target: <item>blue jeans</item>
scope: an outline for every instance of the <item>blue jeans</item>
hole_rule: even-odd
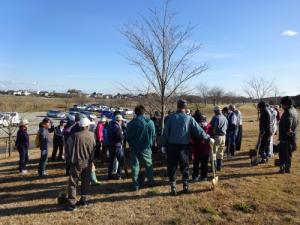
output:
[[[25,170],[26,170],[26,165],[28,161],[28,149],[25,147],[18,147],[19,157],[20,157],[19,164],[19,172],[21,172]]]
[[[41,155],[38,168],[38,172],[40,176],[44,174],[45,172],[46,167],[47,163],[48,155],[48,150],[41,150]]]
[[[109,146],[109,157],[108,172],[108,176],[112,176],[113,168],[113,163],[116,157],[119,163],[119,164],[117,172],[118,176],[122,176],[121,175],[124,165],[125,161],[124,152],[122,146],[122,145],[120,146]]]
[[[228,141],[228,153],[232,154],[230,155],[233,156],[235,155],[236,147],[237,131],[237,130],[234,131],[229,131],[227,135]]]

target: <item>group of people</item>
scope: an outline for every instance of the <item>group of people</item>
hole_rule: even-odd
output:
[[[97,125],[86,117],[80,115],[76,116],[75,121],[60,121],[59,126],[54,127],[50,119],[46,118],[41,123],[36,140],[36,144],[40,147],[41,153],[38,169],[38,174],[42,177],[47,176],[46,167],[50,140],[49,133],[54,131],[52,161],[56,160],[57,151],[59,152],[58,159],[66,161],[66,173],[69,177],[68,188],[68,199],[69,203],[67,209],[73,211],[78,206],[86,205],[87,190],[91,182],[98,183],[95,172],[94,161],[108,156],[107,180],[113,179],[113,173],[115,169],[118,179],[122,179],[125,162],[125,153],[126,141],[129,145],[132,182],[135,192],[141,188],[141,166],[145,168],[149,188],[155,185],[152,156],[153,149],[161,149],[162,153],[166,154],[167,162],[167,171],[172,195],[177,195],[176,184],[176,171],[179,164],[182,175],[183,193],[189,193],[189,160],[193,159],[193,181],[206,181],[208,177],[209,158],[219,172],[222,168],[224,155],[230,158],[235,156],[236,151],[240,150],[243,130],[241,112],[233,105],[223,108],[217,106],[213,109],[214,115],[210,121],[200,111],[196,111],[192,117],[185,100],[178,100],[177,105],[177,111],[168,115],[164,118],[164,129],[160,128],[161,120],[157,113],[150,119],[145,116],[145,108],[141,104],[135,108],[135,116],[129,123],[125,122],[120,112],[115,112],[111,122],[102,117]],[[298,123],[297,111],[293,106],[290,97],[285,97],[280,101],[284,112],[281,118],[277,107],[272,108],[264,102],[260,102],[257,107],[260,113],[259,126],[260,131],[258,149],[261,156],[261,163],[265,163],[272,154],[273,143],[272,138],[279,127],[279,140],[280,172],[290,172],[292,152],[296,149],[296,131]],[[19,169],[22,174],[27,173],[26,166],[28,159],[29,138],[27,133],[28,121],[22,119],[17,136],[16,145],[20,154]],[[81,199],[76,202],[76,190],[79,180],[81,181]]]
[[[293,105],[293,101],[289,96],[281,98],[281,106],[283,110],[283,113],[280,117],[280,113],[277,107],[272,107],[263,101],[259,102],[257,107],[260,115],[259,120],[259,138],[257,148],[261,157],[261,163],[265,163],[268,162],[268,158],[273,155],[273,149],[274,145],[273,143],[274,135],[279,131],[279,143],[277,147],[279,154],[280,173],[291,173],[291,164],[292,154],[297,148],[297,137],[298,117],[298,113],[296,109]]]

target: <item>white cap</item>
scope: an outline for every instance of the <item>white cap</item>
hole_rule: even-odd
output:
[[[116,115],[115,118],[116,121],[123,121],[124,120],[122,116],[123,115],[118,114],[120,115]]]
[[[102,122],[106,122],[107,121],[106,117],[102,117],[100,121]]]
[[[22,119],[20,122],[20,126],[24,126],[29,124],[29,121],[26,119]]]
[[[91,122],[88,118],[84,117],[86,118],[82,118],[79,122],[80,127],[86,127],[92,124],[91,123]]]

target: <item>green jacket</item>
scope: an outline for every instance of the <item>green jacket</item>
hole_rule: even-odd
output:
[[[152,145],[155,137],[156,136],[155,131],[155,127],[153,121],[143,116],[139,116],[134,119],[128,123],[127,128],[127,132],[126,134],[127,140],[132,151],[140,151],[151,148]]]

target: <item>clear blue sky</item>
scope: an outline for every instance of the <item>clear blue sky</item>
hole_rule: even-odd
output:
[[[164,5],[162,0],[129,0],[125,1],[117,0],[104,1],[96,0],[0,0],[0,89],[17,88],[29,88],[34,89],[38,82],[40,89],[61,91],[71,88],[75,88],[90,92],[95,91],[116,93],[120,91],[120,83],[140,82],[138,70],[127,63],[122,54],[131,54],[131,50],[123,36],[118,32],[124,23],[131,23],[139,19],[141,14],[147,15],[147,9],[155,7],[159,8]],[[287,94],[294,95],[300,93],[300,35],[296,34],[300,31],[300,0],[294,0],[190,0],[186,1],[178,0],[173,0],[170,7],[178,13],[177,19],[178,23],[197,25],[190,42],[196,42],[204,45],[198,56],[194,58],[195,63],[200,62],[207,62],[210,67],[209,71],[190,82],[190,87],[194,88],[195,84],[203,82],[211,86],[221,86],[241,94],[243,82],[248,76],[263,76],[267,79],[274,79],[281,91]]]

